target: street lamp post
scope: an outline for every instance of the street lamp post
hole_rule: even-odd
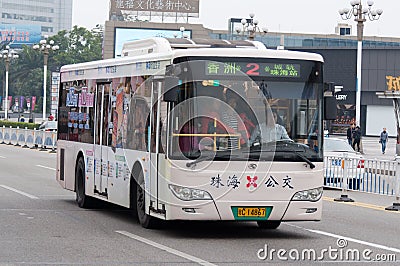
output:
[[[44,39],[41,40],[39,44],[34,45],[33,48],[34,50],[38,50],[42,52],[44,56],[43,79],[43,111],[42,118],[44,122],[46,119],[46,97],[47,77],[47,68],[49,52],[52,51],[50,50],[55,51],[59,49],[59,46],[55,44],[53,40],[47,41],[48,36],[44,36]]]
[[[7,120],[8,120],[8,110],[9,108],[8,103],[8,99],[9,79],[9,65],[11,61],[11,59],[15,59],[19,57],[17,53],[13,50],[12,49],[11,51],[9,46],[6,46],[6,49],[1,51],[0,56],[0,58],[4,60],[5,64],[6,71],[5,82],[5,115],[4,119]]]
[[[254,41],[255,37],[258,31],[261,35],[265,35],[268,31],[268,29],[264,27],[260,28],[258,20],[254,19],[255,15],[254,13],[249,13],[250,19],[246,19],[244,18],[241,20],[242,28],[238,27],[234,28],[238,35],[239,34],[243,34],[241,35],[247,34],[249,40]]]
[[[368,8],[363,7],[361,0],[353,0],[350,2],[352,9],[344,8],[338,11],[340,15],[343,20],[348,20],[354,16],[354,19],[357,23],[357,69],[356,92],[356,125],[360,125],[361,89],[361,77],[362,55],[362,45],[364,24],[367,20],[367,17],[371,21],[378,20],[383,11],[382,9],[373,10],[372,7],[374,3],[373,1],[367,1]]]

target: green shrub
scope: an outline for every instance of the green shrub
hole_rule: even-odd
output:
[[[0,120],[0,127],[4,127],[2,126],[16,128],[18,127],[24,129],[25,127],[29,129],[38,129],[40,125],[39,124],[23,122],[14,122],[10,121]]]

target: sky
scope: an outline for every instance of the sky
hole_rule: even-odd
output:
[[[254,13],[256,18],[259,22],[260,27],[265,27],[271,32],[300,33],[325,34],[335,34],[335,26],[339,23],[347,23],[351,25],[353,29],[353,35],[356,35],[356,23],[353,18],[345,21],[341,19],[338,10],[346,7],[351,9],[350,0],[277,0],[273,1],[269,0],[200,0],[200,11],[199,18],[190,18],[188,23],[199,23],[210,29],[228,30],[228,18],[249,18],[249,13]],[[367,20],[365,23],[364,35],[368,36],[391,37],[400,37],[400,31],[398,15],[400,8],[400,0],[376,0],[372,9],[382,9],[383,13],[380,19],[376,21],[371,21]],[[109,0],[73,0],[73,18],[72,25],[78,25],[89,29],[94,28],[98,24],[103,24],[108,18]],[[367,0],[361,0],[363,5],[367,6]],[[177,22],[186,23],[183,19]],[[171,23],[175,20],[169,20]]]

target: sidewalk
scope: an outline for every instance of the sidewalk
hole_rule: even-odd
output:
[[[363,153],[363,156],[367,159],[391,160],[394,160],[396,155],[396,139],[394,138],[389,138],[387,145],[385,154],[382,154],[381,149],[381,145],[379,142],[379,137],[362,137],[361,141]],[[346,139],[346,136],[338,135],[330,135],[330,137],[335,138]]]
[[[354,191],[349,190],[346,194],[357,203],[363,203],[364,207],[370,207],[366,205],[368,204],[383,210],[387,207],[392,206],[393,202],[395,202],[395,196],[389,195],[381,195],[370,193]],[[342,194],[342,190],[336,189],[325,188],[323,194],[324,200],[331,201],[336,198],[340,198],[341,194]],[[400,213],[395,211],[393,213]]]

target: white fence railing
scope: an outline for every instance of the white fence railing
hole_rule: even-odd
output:
[[[25,147],[28,148],[40,148],[44,150],[50,149],[54,152],[56,148],[57,132],[55,131],[32,130],[26,128],[22,129],[18,127],[16,128],[8,127],[2,126],[4,127],[0,127],[0,143],[5,144]]]
[[[396,170],[398,163],[397,161],[382,160],[356,159],[340,157],[334,157],[326,156],[324,160],[324,183],[326,186],[342,188],[344,183],[345,175],[347,175],[347,189],[380,194],[391,195],[395,195],[396,191],[396,181],[398,177],[396,175]],[[346,162],[347,171],[345,171],[345,164]]]
[[[392,207],[400,211],[400,157],[398,157],[392,161],[386,160],[349,158],[345,155],[342,157],[338,157],[326,156],[324,159],[324,185],[327,187],[339,188],[344,191],[349,190],[365,192],[393,196],[395,197],[395,202]]]

